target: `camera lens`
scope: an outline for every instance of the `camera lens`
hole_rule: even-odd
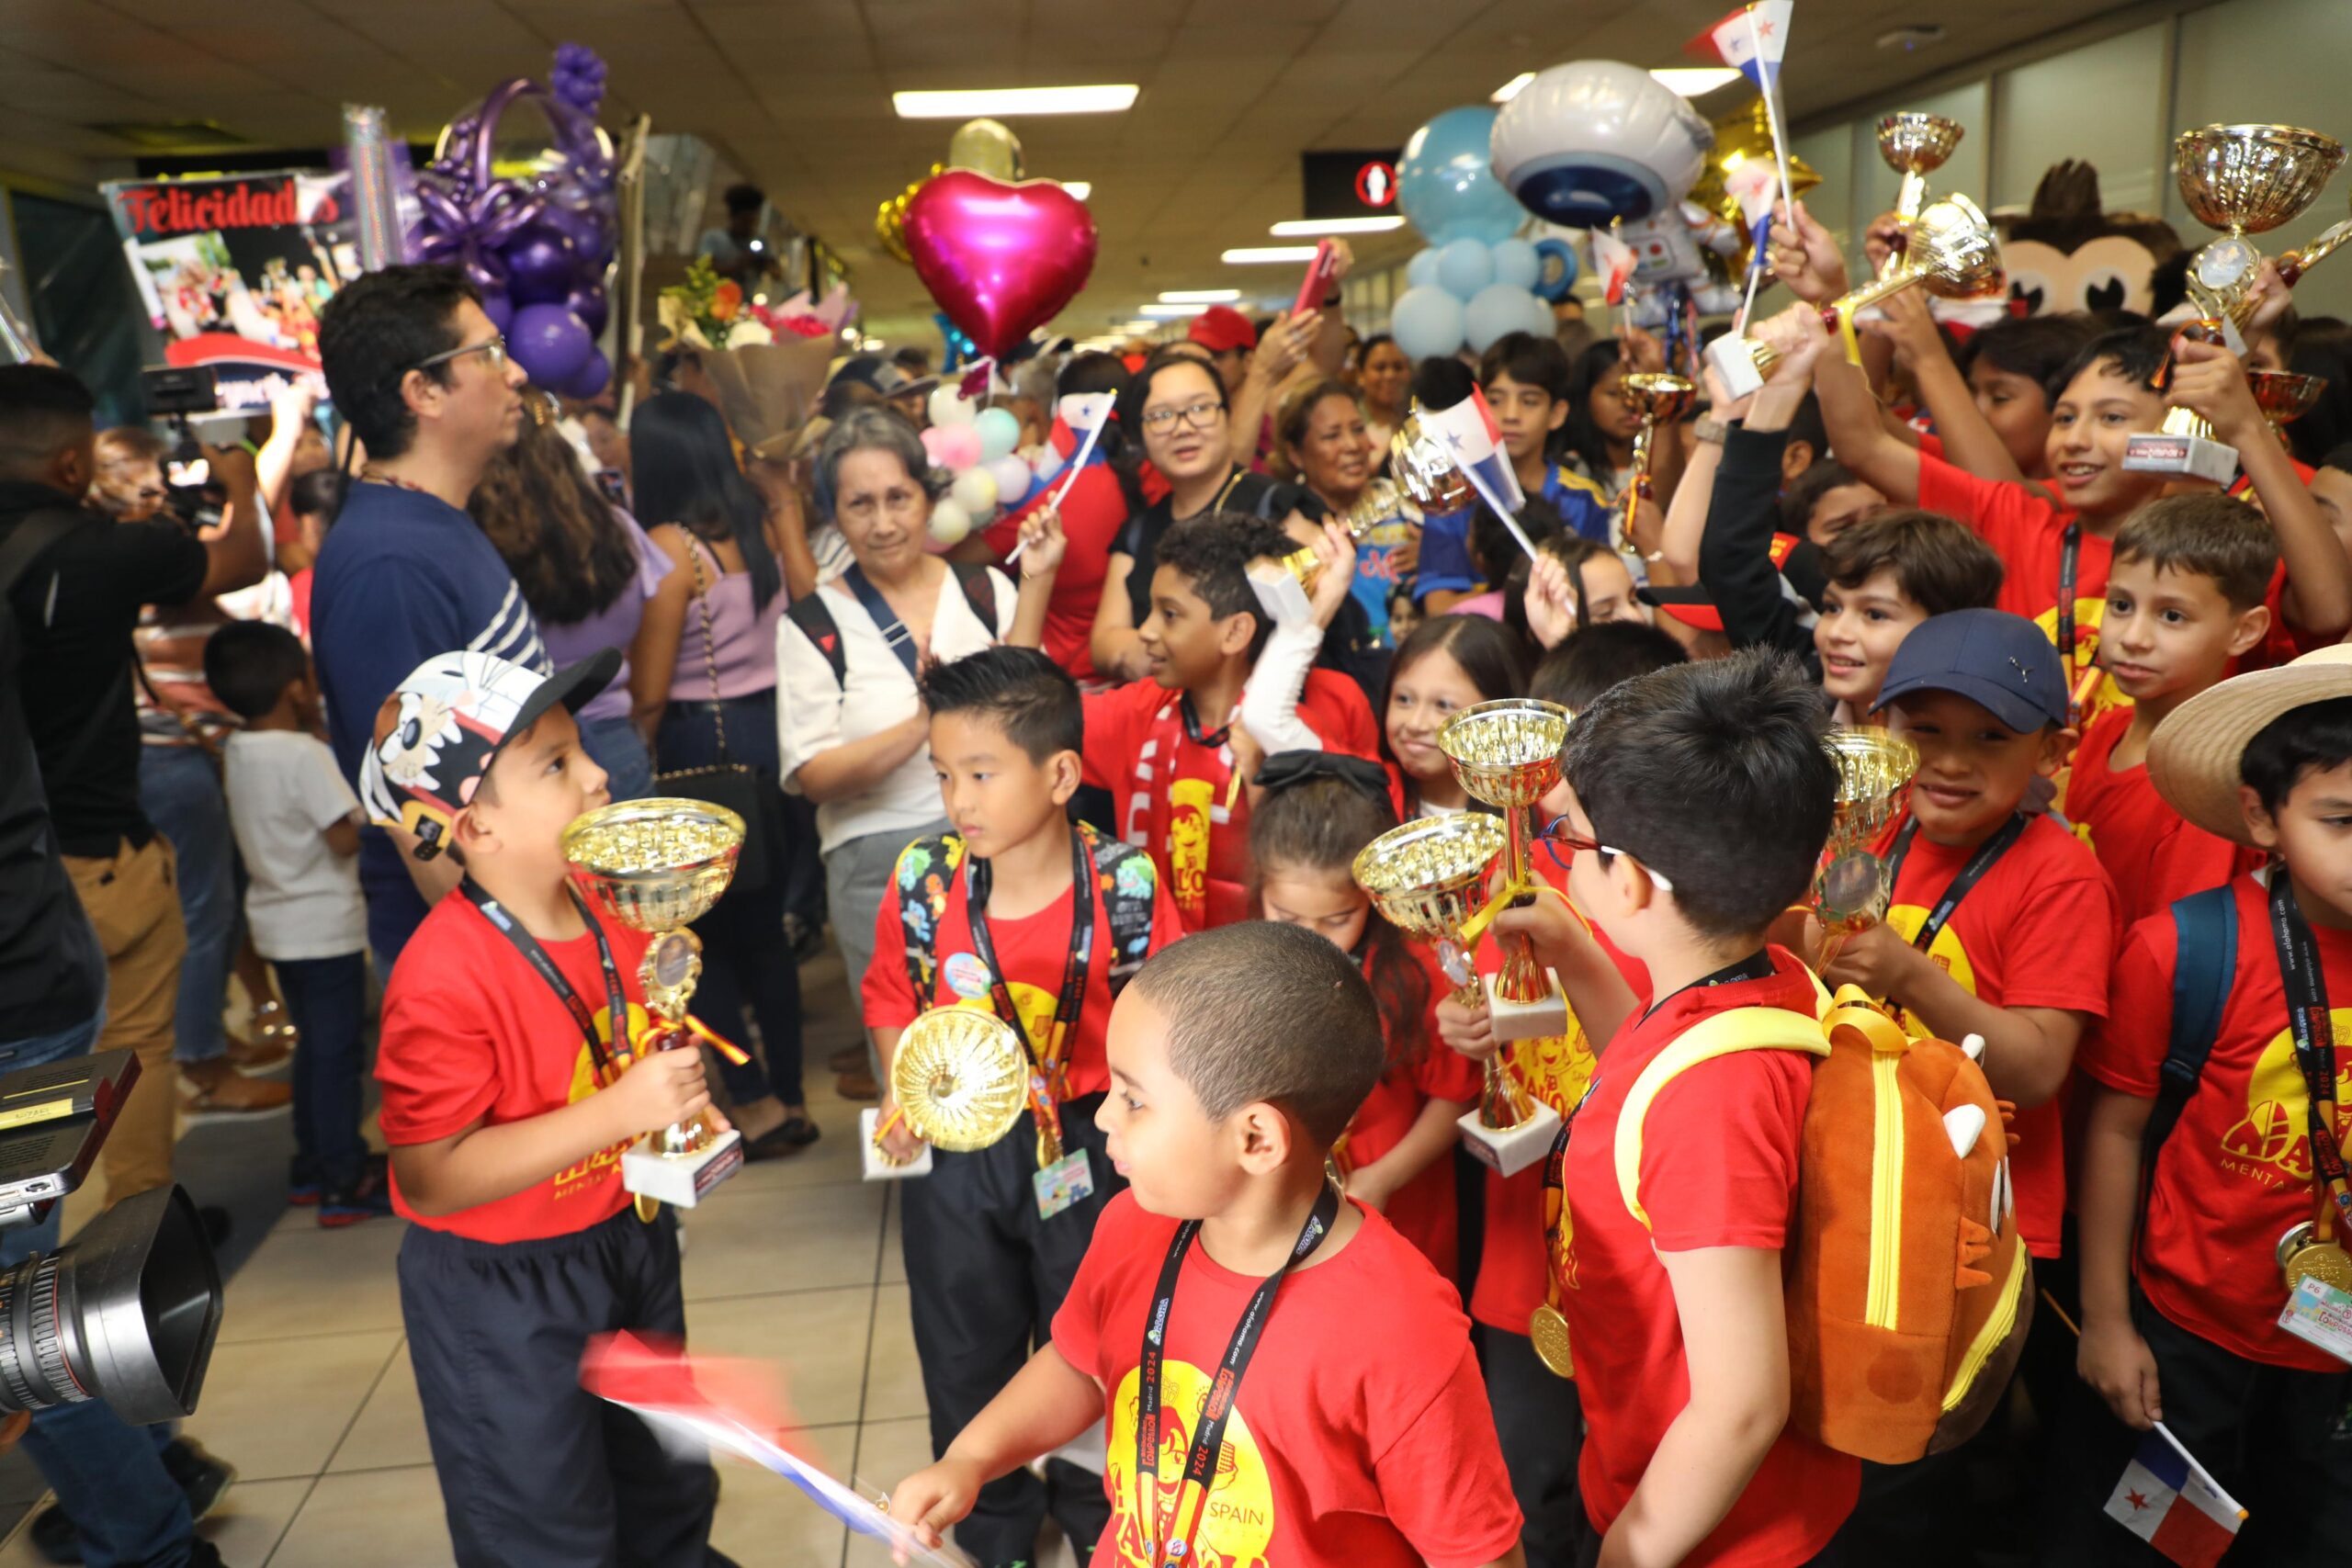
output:
[[[0,1410],[36,1410],[99,1397],[130,1425],[192,1415],[220,1320],[223,1295],[220,1275],[191,1200],[177,1187],[148,1192],[116,1204],[62,1249],[30,1257],[0,1275]]]

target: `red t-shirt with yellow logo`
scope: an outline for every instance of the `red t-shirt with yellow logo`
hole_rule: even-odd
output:
[[[2136,1274],[2150,1303],[2170,1321],[2233,1353],[2262,1364],[2341,1373],[2344,1364],[2277,1326],[2288,1292],[2275,1250],[2283,1235],[2316,1213],[2307,1089],[2296,1060],[2265,886],[2249,874],[2232,883],[2238,911],[2236,958],[2212,1051],[2178,1122],[2156,1158]],[[2140,921],[2128,934],[2115,969],[2112,1012],[2104,1029],[2084,1043],[2082,1070],[2109,1089],[2154,1099],[2168,1048],[2177,930],[2168,912]],[[2352,1039],[2352,933],[2314,925],[2312,930],[2339,1043]],[[2352,1143],[2352,1051],[2338,1050],[2336,1137]]]
[[[1084,775],[1087,783],[1109,790],[1115,804],[1115,833],[1149,852],[1190,931],[1255,918],[1248,897],[1248,800],[1228,742],[1208,747],[1192,739],[1182,719],[1182,691],[1142,681],[1085,697]],[[1296,704],[1297,716],[1329,751],[1377,760],[1379,740],[1370,706],[1359,686],[1329,670],[1312,669]],[[1200,715],[1203,735],[1216,733],[1220,718]]]
[[[389,1145],[412,1145],[445,1139],[479,1121],[494,1125],[524,1121],[582,1100],[598,1089],[593,1057],[574,1017],[531,964],[460,892],[452,892],[430,912],[406,945],[386,986],[376,1074],[383,1090],[379,1123]],[[417,1224],[479,1241],[509,1243],[577,1233],[609,1218],[629,1201],[620,1180],[619,1156],[632,1137],[503,1199],[445,1215],[414,1212],[392,1179],[394,1209]],[[594,932],[542,945],[560,974],[594,1013],[599,1036],[614,1055],[605,984]],[[647,1024],[638,967],[650,938],[604,919],[604,929],[628,998],[628,1020],[618,1032],[624,1043]]]

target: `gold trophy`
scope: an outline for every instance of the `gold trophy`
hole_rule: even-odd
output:
[[[1460,469],[1453,452],[1443,442],[1429,434],[1422,426],[1422,406],[1416,400],[1390,440],[1391,470],[1409,499],[1425,512],[1448,513],[1466,505],[1474,495],[1473,486]]]
[[[1947,117],[1919,112],[1900,112],[1883,117],[1875,127],[1876,141],[1884,163],[1902,176],[1894,211],[1905,229],[1879,272],[1882,276],[1900,264],[1909,227],[1917,221],[1927,197],[1927,175],[1942,167],[1964,135],[1964,126]]]
[[[568,826],[561,838],[562,852],[599,908],[624,925],[651,936],[639,971],[649,1010],[664,1026],[655,1036],[659,1048],[697,1048],[687,1025],[688,1001],[701,973],[701,941],[687,926],[716,904],[731,879],[746,832],[742,820],[731,812],[698,799],[655,797],[611,804],[588,812]],[[740,1132],[716,1130],[702,1115],[646,1134],[622,1155],[623,1182],[643,1220],[651,1221],[662,1201],[688,1208],[742,1165]]]
[[[1013,1129],[1027,1104],[1032,1065],[1027,1049],[1012,1027],[990,1010],[949,1005],[924,1011],[900,1033],[892,1055],[889,1077],[898,1117],[928,1146],[919,1157],[900,1165],[880,1152],[890,1124],[878,1122],[876,1109],[864,1111],[861,1120],[867,1180],[931,1174],[931,1147],[966,1154],[991,1146]],[[1060,1157],[1058,1144],[1047,1128],[1038,1131],[1039,1168]]]
[[[1488,995],[1472,965],[1464,928],[1490,901],[1489,870],[1510,843],[1504,824],[1482,813],[1465,812],[1446,817],[1417,819],[1380,835],[1357,854],[1351,874],[1386,919],[1411,939],[1431,944],[1455,989],[1453,1000],[1465,1008],[1486,1007]],[[1517,1174],[1548,1152],[1558,1113],[1531,1100],[1504,1069],[1499,1049],[1486,1061],[1480,1103],[1457,1123],[1472,1154],[1504,1175]]]
[[[2226,488],[2238,471],[2238,454],[2234,448],[2216,439],[2210,422],[2185,406],[2169,409],[2157,431],[2135,433],[2128,436],[2122,466],[2128,471],[2158,473],[2204,480]],[[2175,335],[2226,346],[2233,330],[2225,318],[2208,316],[2180,327]],[[2159,393],[2170,391],[2173,368],[2170,355],[2157,372],[2154,387]]]
[[[1533,699],[1504,698],[1461,709],[1441,728],[1436,739],[1469,795],[1502,811],[1507,831],[1507,874],[1512,887],[1531,891],[1535,886],[1528,854],[1527,814],[1561,778],[1560,754],[1572,716],[1564,706]],[[1504,963],[1488,986],[1488,1003],[1498,1041],[1548,1038],[1566,1032],[1566,1007],[1555,979],[1536,961],[1530,941],[1520,935],[1503,942]]]
[[[1657,426],[1680,420],[1695,404],[1698,388],[1690,378],[1670,373],[1633,371],[1621,377],[1620,397],[1640,420],[1633,446],[1632,474],[1623,494],[1623,513],[1620,548],[1625,555],[1641,555],[1634,535],[1634,514],[1639,502],[1655,497],[1650,477],[1652,446]]]
[[[2266,369],[2249,369],[2246,374],[2256,404],[2283,446],[2288,443],[2287,425],[2310,412],[2328,385],[2327,378],[2319,376]]]
[[[1917,749],[1907,740],[1879,729],[1849,729],[1834,732],[1827,740],[1840,774],[1832,827],[1811,887],[1810,904],[1825,932],[1816,967],[1826,968],[1847,938],[1883,920],[1893,892],[1889,865],[1870,848],[1901,811],[1918,764]]]
[[[2201,223],[2226,232],[2199,250],[2192,259],[2187,279],[2190,297],[2204,317],[2229,323],[2226,338],[2233,352],[2244,352],[2237,337],[2253,312],[2251,291],[2265,258],[2245,235],[2267,231],[2293,220],[2309,207],[2345,159],[2345,149],[2333,138],[2300,128],[2268,124],[2213,125],[2183,133],[2175,141],[2177,178],[2186,206]],[[2282,258],[2281,276],[2289,284],[2346,238],[2352,223],[2339,225],[2293,256],[2291,269]]]
[[[1324,564],[1316,549],[1306,546],[1275,560],[1253,565],[1248,574],[1261,606],[1276,625],[1302,624],[1312,614],[1308,604]],[[1421,511],[1393,480],[1376,478],[1367,484],[1356,502],[1338,517],[1352,540],[1361,542],[1374,526],[1396,518],[1419,527],[1423,520]]]
[[[1988,220],[1972,201],[1957,194],[1928,204],[1907,231],[1903,261],[1882,276],[1834,300],[1821,310],[1821,320],[1851,341],[1853,317],[1862,309],[1905,288],[1921,285],[1941,299],[1973,299],[1999,289],[2005,279],[1997,239]],[[1761,340],[1725,335],[1708,346],[1706,358],[1724,383],[1726,396],[1735,400],[1757,390],[1781,356],[1779,351]]]

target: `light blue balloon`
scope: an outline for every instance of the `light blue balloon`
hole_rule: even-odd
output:
[[[1548,236],[1533,243],[1540,269],[1547,274],[1555,263],[1558,269],[1556,276],[1531,284],[1531,288],[1540,299],[1555,303],[1569,297],[1579,274],[1577,254],[1568,243],[1555,236]]]
[[[1542,263],[1534,245],[1528,241],[1515,238],[1497,243],[1491,252],[1494,281],[1532,290],[1541,275]]]
[[[1462,239],[1446,243],[1438,253],[1435,281],[1449,293],[1466,302],[1496,279],[1490,246],[1477,240]]]
[[[1437,284],[1440,254],[1435,248],[1425,248],[1416,254],[1407,264],[1406,276],[1408,287],[1419,287]]]
[[[1392,308],[1390,331],[1399,348],[1412,359],[1449,356],[1460,351],[1464,340],[1464,306],[1461,300],[1437,285],[1429,285],[1409,288],[1396,299]]]
[[[974,422],[980,442],[980,457],[982,462],[991,462],[1010,455],[1019,444],[1020,427],[1019,419],[1007,409],[985,409],[978,413]]]
[[[1397,205],[1408,220],[1430,243],[1441,246],[1458,239],[1477,239],[1492,243],[1512,236],[1527,214],[1492,172],[1490,139],[1498,111],[1493,106],[1466,106],[1443,112],[1416,130],[1407,143],[1397,166]]]
[[[1517,331],[1548,336],[1552,326],[1550,309],[1525,288],[1498,281],[1479,292],[1464,308],[1464,327],[1468,344],[1473,351],[1482,354],[1500,338]]]

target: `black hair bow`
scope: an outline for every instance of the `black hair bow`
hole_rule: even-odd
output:
[[[1362,758],[1323,750],[1292,750],[1267,756],[1251,783],[1267,789],[1280,789],[1319,778],[1334,778],[1351,785],[1383,805],[1391,804],[1389,775],[1380,764]]]

